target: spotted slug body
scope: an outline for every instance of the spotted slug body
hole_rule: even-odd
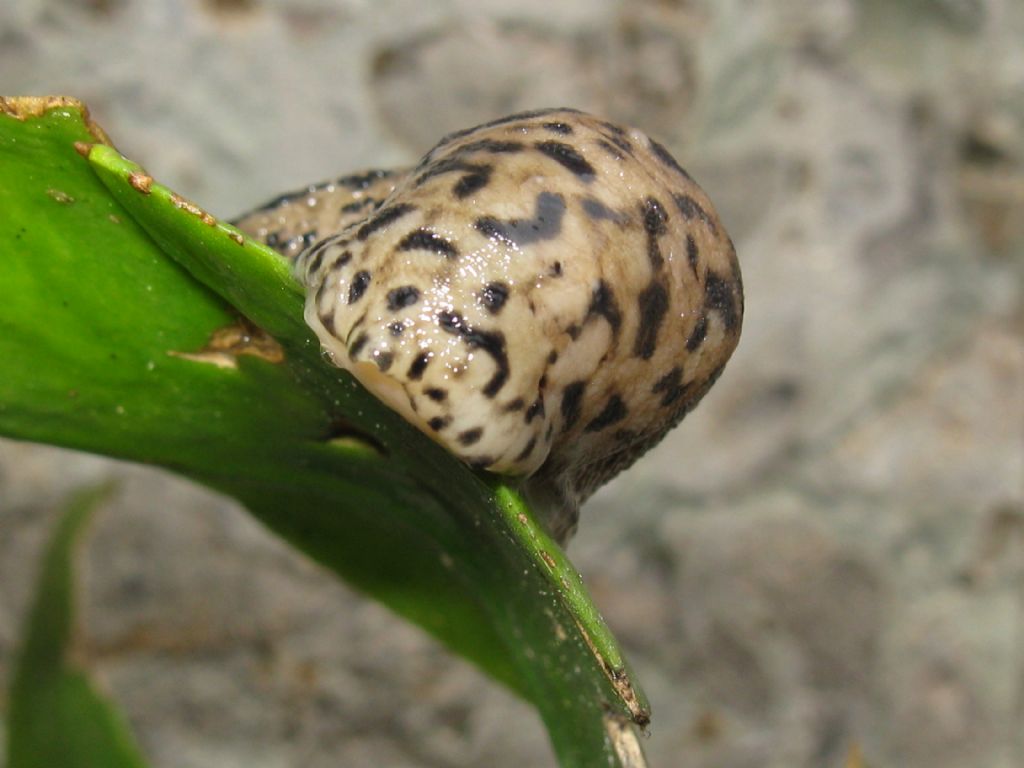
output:
[[[358,378],[373,394],[472,467],[528,478],[527,489],[548,511],[551,531],[563,541],[575,526],[578,504],[657,442],[698,402],[720,373],[740,338],[744,296],[734,247],[707,196],[661,145],[639,132],[573,110],[561,109],[517,114],[446,136],[411,170],[350,176],[289,195],[238,221],[240,226],[288,256],[307,291],[306,318],[334,362]]]

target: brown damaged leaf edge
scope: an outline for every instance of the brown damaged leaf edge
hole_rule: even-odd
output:
[[[88,108],[79,100],[68,96],[52,95],[50,96],[6,97],[0,96],[0,112],[19,120],[24,120],[43,116],[46,112],[57,109],[70,109],[79,112],[88,131],[96,138],[97,142],[110,146],[114,146],[107,134],[91,117]],[[81,151],[77,145],[82,142],[76,142],[76,150]]]
[[[650,710],[642,705],[629,677],[625,670],[611,665],[593,642],[585,626],[577,618],[575,622],[578,630],[594,657],[598,659],[606,676],[628,710],[633,722],[642,729],[646,729],[651,720]]]
[[[173,205],[177,208],[185,211],[197,217],[206,225],[211,227],[215,226],[217,222],[216,218],[191,201],[175,193],[171,193],[170,198]]]
[[[261,329],[241,319],[237,323],[215,330],[205,348],[193,353],[169,351],[170,356],[201,363],[211,364],[223,368],[237,369],[237,356],[248,355],[263,359],[273,364],[279,364],[284,361],[285,355],[282,347],[275,339]]]
[[[184,211],[196,217],[204,224],[210,227],[215,227],[218,223],[215,217],[190,200],[176,193],[170,192],[170,202],[178,209]],[[129,185],[139,192],[145,195],[151,194],[154,178],[144,171],[140,170],[128,173],[127,180]],[[244,245],[245,239],[242,234],[232,231],[228,231],[227,236],[238,245]],[[76,150],[84,156],[88,157],[93,145],[79,145],[82,143],[76,143]]]
[[[144,172],[138,171],[133,171],[128,176],[128,183],[135,189],[141,193],[146,195],[150,194],[153,182],[153,178]]]

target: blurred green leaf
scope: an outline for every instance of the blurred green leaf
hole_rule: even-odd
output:
[[[91,132],[80,106],[63,102],[48,109],[0,100],[0,181],[0,378],[0,433],[165,466],[237,498],[267,526],[354,585],[416,623],[534,704],[543,716],[562,766],[631,765],[617,757],[612,735],[623,718],[645,724],[648,706],[631,681],[614,638],[595,609],[571,565],[512,487],[470,470],[365,392],[351,377],[322,361],[319,346],[302,321],[302,295],[280,257],[162,187]]]
[[[111,704],[95,690],[86,673],[75,665],[73,554],[75,547],[93,511],[109,493],[109,487],[104,486],[79,493],[64,512],[46,552],[38,583],[36,599],[28,620],[10,691],[8,722],[8,768],[96,768],[142,768],[145,764],[124,722]]]

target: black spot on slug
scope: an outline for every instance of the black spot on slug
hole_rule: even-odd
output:
[[[585,426],[585,432],[593,432],[600,431],[621,420],[627,416],[628,410],[625,404],[619,395],[615,393],[608,401],[606,405],[598,415]]]
[[[485,287],[480,295],[480,301],[490,314],[494,315],[498,314],[506,303],[509,293],[509,289],[508,285],[502,282],[496,281],[490,283]]]
[[[544,141],[534,145],[542,153],[557,162],[577,176],[588,182],[597,174],[592,165],[580,154],[571,145],[555,141]]]
[[[335,184],[354,190],[358,190],[365,189],[380,179],[391,176],[395,172],[388,170],[375,170],[365,173],[344,176],[336,180]]]
[[[392,336],[396,337],[400,337],[403,333],[405,329],[405,324],[399,321],[396,321],[391,323],[387,326],[389,331]]]
[[[571,135],[573,132],[573,128],[569,124],[562,122],[545,122],[542,127],[551,132],[562,135]]]
[[[526,111],[517,113],[492,120],[471,128],[461,129],[448,134],[442,138],[428,156],[436,150],[459,139],[487,128],[549,115],[560,112],[573,113],[579,113],[579,110],[567,108],[545,108],[545,109]]]
[[[543,399],[539,396],[525,412],[524,417],[525,423],[529,424],[535,417],[544,415],[545,411]]]
[[[605,318],[611,327],[614,335],[618,333],[621,323],[621,314],[617,305],[612,288],[601,278],[593,290],[587,317],[598,316]]]
[[[514,461],[519,462],[523,461],[530,456],[536,446],[537,440],[537,436],[532,436],[519,454],[515,457]]]
[[[708,310],[719,311],[726,329],[730,331],[736,327],[738,319],[732,288],[728,282],[714,273],[709,271],[705,277],[705,306]]]
[[[684,388],[681,383],[682,371],[681,367],[675,367],[657,381],[650,391],[654,394],[663,394],[661,405],[666,406],[670,405],[678,399],[682,393]]]
[[[418,288],[412,285],[406,285],[391,290],[387,295],[387,306],[390,311],[394,312],[415,304],[419,299],[420,293]]]
[[[340,209],[341,214],[354,213],[371,206],[376,201],[372,198],[368,197],[343,205]]]
[[[447,399],[448,394],[447,390],[439,388],[426,388],[424,393],[427,397],[436,402],[442,402]]]
[[[660,249],[658,237],[666,233],[668,215],[659,201],[652,197],[647,197],[641,206],[644,228],[647,234],[647,245],[648,257],[653,269],[659,269],[664,262]]]
[[[705,339],[707,334],[707,315],[702,315],[694,327],[686,342],[686,348],[688,352],[693,352],[698,349]]]
[[[688,262],[695,275],[697,274],[697,270],[699,257],[699,251],[695,240],[691,234],[687,234],[687,252]]]
[[[482,332],[478,331],[466,337],[467,341],[471,347],[476,346],[481,348],[493,358],[497,369],[488,383],[484,388],[483,393],[487,398],[493,398],[504,385],[509,376],[510,368],[507,356],[504,335],[499,332]]]
[[[252,214],[270,211],[283,206],[291,202],[302,198],[306,196],[310,193],[310,189],[303,189],[282,194],[262,204],[241,218]],[[236,224],[236,221],[231,222]]]
[[[687,221],[692,221],[698,219],[709,228],[712,233],[717,233],[717,228],[710,217],[700,204],[689,195],[681,194],[674,194],[673,199],[677,207]]]
[[[519,112],[508,116],[492,120],[480,126],[482,128],[487,127],[491,127],[521,120],[525,120],[550,115],[557,113],[581,114],[580,110],[568,107],[551,107]]]
[[[597,199],[593,197],[584,197],[582,200],[582,207],[587,216],[596,221],[603,220],[611,221],[617,224],[623,224],[627,222],[629,218],[626,214],[613,210]]]
[[[481,349],[491,357],[497,369],[482,391],[486,397],[492,398],[497,394],[507,381],[510,371],[504,334],[499,331],[486,331],[470,327],[461,314],[451,311],[444,311],[438,314],[438,324],[445,332],[462,337],[471,349]]]
[[[490,139],[483,139],[474,142],[470,142],[461,147],[457,151],[458,155],[473,153],[479,151],[503,154],[509,154],[518,152],[523,149],[523,144],[515,141],[502,141]]]
[[[348,296],[348,304],[355,304],[364,294],[371,281],[371,276],[368,271],[362,270],[355,274],[350,284]]]
[[[648,360],[655,351],[658,333],[668,308],[669,300],[666,288],[659,281],[653,280],[638,297],[638,306],[640,321],[634,345],[634,355]]]
[[[513,412],[521,410],[525,407],[525,401],[521,397],[513,400],[508,403],[504,406],[504,412]]]
[[[473,224],[476,230],[489,239],[494,240],[499,240],[509,244],[513,244],[509,236],[498,219],[491,216],[479,217]]]
[[[624,135],[622,136],[614,136],[608,137],[608,140],[626,155],[633,155],[633,146]]]
[[[618,148],[609,141],[605,139],[599,139],[597,143],[604,151],[614,159],[618,161],[621,161],[625,159],[625,154]]]
[[[336,335],[336,328],[333,308],[328,308],[327,310],[319,313],[319,318],[325,330],[332,335]]]
[[[460,178],[458,182],[453,186],[452,191],[458,199],[463,199],[487,186],[490,180],[493,168],[490,166],[484,166],[479,169]]]
[[[400,251],[425,250],[442,255],[448,258],[454,258],[458,256],[458,251],[452,243],[435,233],[425,228],[421,228],[412,232],[402,239],[396,248]]]
[[[389,370],[393,362],[394,358],[393,354],[390,352],[380,352],[374,355],[374,360],[381,372],[385,372]]]
[[[600,121],[601,126],[612,133],[621,136],[625,136],[626,132],[623,127],[614,123],[606,121]]]
[[[661,144],[651,138],[650,146],[653,153],[661,163],[675,171],[688,180],[692,181],[691,177],[678,163],[668,150]]]
[[[655,197],[647,197],[643,202],[642,206],[643,222],[645,231],[650,235],[657,236],[663,235],[667,230],[666,224],[668,216],[660,202]]]
[[[544,191],[537,195],[534,218],[526,220],[513,219],[501,220],[491,216],[480,217],[474,224],[476,229],[487,238],[504,242],[508,244],[522,246],[555,238],[560,234],[563,216],[566,208],[562,195]]]
[[[348,353],[350,358],[355,359],[366,345],[369,340],[369,336],[365,331],[360,334],[348,348]]]
[[[564,389],[560,408],[563,421],[562,426],[563,431],[568,431],[575,425],[581,415],[582,398],[586,385],[586,381],[580,380],[567,385]]]
[[[417,188],[432,178],[450,173],[461,172],[471,176],[480,176],[484,184],[489,178],[492,169],[489,165],[470,162],[462,158],[464,152],[458,151],[452,155],[427,165],[424,170],[416,179],[414,183]]]
[[[406,375],[409,380],[416,381],[420,380],[430,360],[430,354],[426,352],[422,352],[411,363]]]
[[[447,426],[451,421],[449,417],[433,417],[428,422],[428,426],[435,431],[439,431]]]
[[[460,335],[465,327],[462,315],[453,311],[445,310],[438,314],[437,319],[439,326],[446,332],[455,335]]]
[[[482,428],[474,428],[461,432],[457,437],[457,439],[460,444],[464,446],[469,446],[474,444],[479,441],[482,436],[483,431]]]
[[[324,248],[318,248],[313,251],[312,259],[305,268],[305,274],[310,275],[316,273],[322,264],[324,256],[325,250]]]
[[[356,234],[358,241],[365,241],[372,234],[396,221],[414,210],[415,206],[405,203],[382,209],[360,227]]]

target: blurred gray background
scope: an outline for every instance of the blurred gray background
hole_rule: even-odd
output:
[[[411,163],[445,132],[518,109],[567,104],[639,126],[668,145],[711,195],[739,249],[747,290],[747,318],[739,349],[715,391],[660,448],[591,501],[570,550],[653,700],[655,718],[646,746],[653,768],[849,766],[941,768],[1024,767],[1024,308],[1024,4],[1017,0],[449,0],[429,3],[412,0],[4,0],[0,6],[0,94],[70,94],[85,100],[120,148],[161,180],[221,215],[231,216],[284,190],[357,168]],[[268,535],[234,504],[165,474],[48,448],[0,441],[0,685],[5,687],[40,548],[69,489],[107,476],[123,480],[86,550],[86,647],[155,766],[185,768],[553,766],[545,735],[531,710],[383,609],[361,598]]]

